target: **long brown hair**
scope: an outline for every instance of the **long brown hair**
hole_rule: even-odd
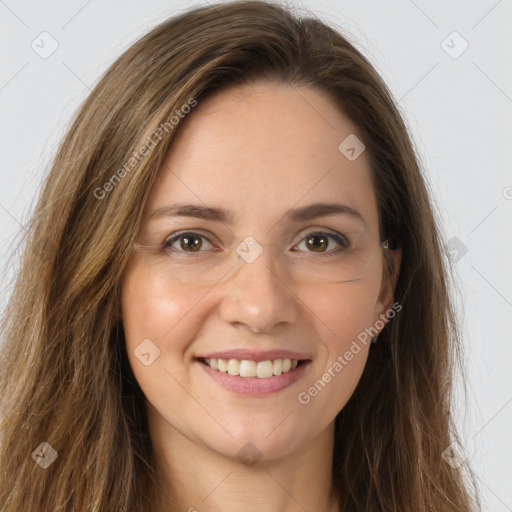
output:
[[[336,418],[332,483],[342,511],[476,511],[478,498],[468,466],[452,467],[441,456],[455,436],[450,414],[452,372],[459,357],[460,336],[449,290],[449,275],[433,203],[403,120],[386,86],[366,58],[339,33],[312,16],[302,17],[279,5],[260,1],[244,1],[197,8],[164,21],[122,54],[99,81],[74,118],[60,146],[22,238],[20,265],[2,324],[0,399],[4,413],[0,429],[0,509],[4,512],[51,510],[147,512],[158,488],[142,393],[129,366],[120,318],[119,289],[145,203],[165,153],[179,127],[180,113],[223,87],[262,80],[312,86],[326,93],[360,130],[370,159],[372,178],[377,197],[382,239],[390,238],[404,250],[394,298],[403,309],[383,330],[376,345],[372,346],[366,368],[353,396]],[[44,470],[36,459],[54,456],[48,445],[56,451],[57,459]]]

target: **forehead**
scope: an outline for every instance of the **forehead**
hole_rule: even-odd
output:
[[[348,160],[339,150],[340,143],[349,135],[359,133],[356,127],[323,92],[308,87],[273,83],[259,83],[251,86],[232,87],[216,93],[197,105],[193,111],[183,120],[162,165],[149,199],[147,212],[174,202],[183,202],[230,208],[237,215],[257,216],[260,221],[275,222],[284,211],[316,202],[340,202],[360,211],[371,230],[378,231],[378,214],[365,151],[354,161]]]

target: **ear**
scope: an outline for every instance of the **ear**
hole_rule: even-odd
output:
[[[400,267],[402,258],[402,249],[401,247],[387,250],[384,256],[381,286],[378,299],[375,306],[374,317],[374,323],[380,319],[380,315],[385,313],[391,309],[394,302],[394,294],[400,271]]]

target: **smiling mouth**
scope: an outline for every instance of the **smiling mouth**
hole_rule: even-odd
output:
[[[286,373],[292,372],[298,367],[311,360],[302,360],[282,358],[278,359],[260,361],[256,361],[244,359],[240,360],[236,359],[198,358],[197,360],[213,370],[233,376],[239,376],[243,378],[249,378],[268,379]]]

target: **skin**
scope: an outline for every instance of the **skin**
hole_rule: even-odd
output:
[[[122,317],[129,359],[135,376],[146,397],[149,427],[161,477],[162,497],[153,510],[165,510],[164,494],[173,495],[181,510],[240,511],[250,510],[269,511],[338,510],[330,484],[335,418],[351,396],[363,372],[370,347],[369,343],[306,405],[298,402],[297,394],[308,389],[348,349],[355,338],[391,308],[397,273],[389,279],[383,272],[383,250],[378,248],[364,277],[354,282],[330,283],[291,282],[266,249],[252,264],[243,264],[231,278],[215,285],[195,285],[171,282],[163,258],[135,249],[122,284]],[[145,211],[139,239],[154,244],[161,243],[175,232],[192,228],[211,231],[221,242],[230,240],[234,247],[247,236],[282,244],[308,229],[299,243],[311,227],[336,230],[344,218],[332,216],[292,225],[282,218],[286,210],[317,202],[342,202],[361,212],[370,233],[378,240],[379,217],[366,154],[350,162],[337,147],[350,134],[359,134],[355,125],[333,106],[331,99],[316,89],[261,81],[254,85],[228,88],[201,102],[182,122],[153,187]],[[196,354],[241,347],[261,350],[284,348],[306,354],[313,360],[310,369],[299,381],[281,391],[262,397],[237,395],[217,385],[194,358]],[[209,220],[170,218],[147,220],[153,210],[178,201],[232,209],[235,218],[233,226]],[[160,356],[147,367],[133,354],[136,347],[147,337],[161,350]],[[256,464],[247,464],[236,455],[250,441],[262,456]],[[401,251],[390,252],[399,269]]]

